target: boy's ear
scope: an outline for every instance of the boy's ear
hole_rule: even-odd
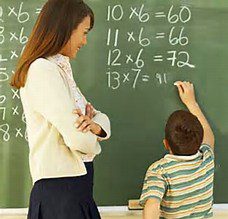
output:
[[[163,143],[165,148],[166,148],[166,150],[170,151],[170,147],[168,142],[167,139],[163,139]]]

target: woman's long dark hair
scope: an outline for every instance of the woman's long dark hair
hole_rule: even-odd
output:
[[[51,56],[56,54],[66,45],[70,38],[72,33],[78,26],[82,22],[85,17],[90,16],[91,21],[90,25],[90,29],[92,29],[94,22],[94,16],[93,12],[89,6],[81,0],[48,0],[44,6],[36,22],[23,53],[18,62],[15,73],[12,77],[11,81],[11,85],[18,89],[25,86],[28,71],[30,64],[38,58]]]

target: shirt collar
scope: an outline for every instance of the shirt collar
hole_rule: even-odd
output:
[[[192,161],[196,159],[201,156],[202,156],[202,154],[199,150],[196,154],[188,156],[184,156],[176,155],[169,154],[165,155],[164,159],[165,158],[170,160],[179,161]]]
[[[51,56],[47,57],[47,59],[55,63],[56,64],[64,71],[67,78],[68,81],[68,79],[73,80],[73,74],[70,62],[70,58],[59,53],[58,54]]]
[[[67,56],[62,55],[62,54],[59,53],[50,57],[48,58],[52,60],[56,63],[56,64],[62,68],[66,68],[70,63],[70,58]]]

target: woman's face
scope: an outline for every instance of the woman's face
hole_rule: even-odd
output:
[[[63,55],[67,56],[72,59],[76,57],[77,53],[80,49],[82,47],[87,44],[87,35],[89,31],[90,27],[90,17],[88,16],[83,19],[83,20],[74,31],[73,31],[70,39],[60,52]]]

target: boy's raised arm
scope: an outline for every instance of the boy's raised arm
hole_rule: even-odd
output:
[[[186,106],[191,113],[197,117],[201,124],[203,128],[204,132],[203,141],[202,143],[206,144],[214,148],[214,144],[215,140],[213,132],[206,118],[202,112],[195,98],[194,87],[192,83],[188,82],[187,82],[178,81],[173,84],[176,85],[178,89],[180,98],[182,101]]]

